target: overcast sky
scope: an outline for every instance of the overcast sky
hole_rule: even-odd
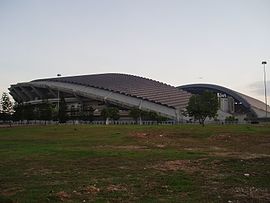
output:
[[[60,72],[63,76],[112,72],[133,74],[158,80],[175,86],[193,83],[211,83],[221,85],[263,100],[263,71],[262,60],[268,61],[267,72],[270,80],[270,0],[75,0],[0,0],[0,92],[6,91],[10,84],[28,81],[39,78],[54,77]],[[267,94],[270,96],[270,82]]]

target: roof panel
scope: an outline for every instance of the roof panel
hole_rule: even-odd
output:
[[[151,101],[176,108],[176,107],[183,106],[183,102],[187,104],[186,98],[190,98],[191,94],[187,92],[172,86],[153,80],[133,75],[112,73],[102,74],[86,75],[66,77],[52,78],[47,79],[33,80],[36,81],[52,81],[57,82],[72,83],[85,86],[89,86],[97,88],[105,89],[123,94],[145,99]],[[174,103],[170,102],[174,100]]]

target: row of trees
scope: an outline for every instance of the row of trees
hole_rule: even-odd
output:
[[[64,100],[61,99],[59,103],[59,110],[57,106],[47,101],[44,101],[43,103],[32,105],[34,104],[18,104],[13,107],[15,111],[13,115],[13,120],[17,121],[24,120],[41,120],[48,121],[52,120],[57,121],[57,119],[60,123],[64,123],[68,120],[77,120],[92,121],[93,119],[93,114],[94,110],[91,106],[87,108],[83,107],[80,109],[73,107],[72,106],[70,110],[67,110],[67,106]]]
[[[144,111],[137,108],[132,108],[129,112],[129,116],[132,117],[138,124],[140,121],[141,120],[148,120],[160,122],[168,120],[166,119],[168,118],[159,115],[155,112],[149,111],[151,112]],[[119,111],[116,107],[110,107],[103,109],[101,113],[101,117],[106,120],[107,123],[109,120],[113,120],[114,121],[119,119],[120,118]]]
[[[67,112],[67,106],[64,97],[60,96],[59,108],[55,105],[47,101],[43,101],[43,103],[39,104],[25,104],[17,103],[13,105],[7,93],[3,93],[1,99],[0,120],[7,121],[14,120],[12,121],[31,120],[59,120],[62,124],[68,120],[84,120],[93,121],[93,113],[94,109],[91,107],[87,107],[87,109],[84,105],[81,111],[73,107]],[[69,116],[68,114],[69,111]]]
[[[7,93],[2,93],[1,103],[0,120],[12,120],[16,121],[25,120],[59,120],[60,123],[64,123],[68,120],[76,120],[93,121],[94,117],[94,109],[90,106],[84,106],[80,109],[72,108],[67,112],[67,105],[63,96],[60,97],[59,108],[55,105],[45,101],[43,103],[34,105],[30,104],[17,104],[13,107],[12,103]],[[194,95],[190,98],[185,114],[189,116],[194,118],[194,120],[198,120],[200,124],[204,125],[205,120],[208,116],[208,118],[215,118],[219,107],[218,100],[216,94],[209,92],[205,92],[200,95]],[[159,115],[153,111],[147,112],[136,108],[132,108],[129,113],[129,116],[133,118],[137,123],[143,120],[148,120],[160,122],[168,120],[167,118]],[[107,121],[111,120],[115,121],[120,118],[119,109],[115,107],[107,107],[102,110],[101,114],[101,118]]]
[[[46,102],[39,104],[35,105],[27,104],[18,104],[14,106],[14,109],[15,111],[13,115],[13,119],[14,121],[29,120],[46,120],[44,121],[52,120],[56,120],[57,118],[57,109],[51,104],[47,102]]]
[[[17,103],[13,105],[7,93],[3,93],[1,99],[0,120],[7,121],[35,120],[46,120],[44,121],[53,120],[59,120],[59,122],[64,123],[67,119],[75,120],[79,119],[80,120],[88,120],[93,121],[93,108],[91,107],[87,109],[85,108],[81,111],[73,107],[69,111],[69,117],[67,111],[67,106],[65,101],[62,96],[59,103],[59,111],[57,106],[47,101],[43,101],[43,103],[32,105],[34,104],[25,104]]]
[[[59,120],[60,123],[64,123],[68,120],[74,120],[93,121],[94,117],[94,109],[90,106],[82,106],[81,109],[71,107],[71,109],[67,110],[67,105],[63,96],[60,97],[59,108],[55,105],[47,101],[43,101],[43,103],[37,104],[23,104],[17,103],[14,107],[7,93],[3,93],[1,100],[1,104],[2,108],[0,112],[0,120],[8,121],[13,120],[13,121],[30,120],[42,120],[46,121],[53,120]],[[150,120],[159,122],[161,121],[165,121],[167,118],[161,116],[154,112],[147,112],[136,108],[132,108],[129,113],[130,118],[131,116],[138,124],[139,119],[144,120]],[[115,107],[106,107],[101,112],[100,118],[108,121],[110,120],[115,121],[120,118],[119,109]]]
[[[160,122],[168,120],[168,118],[162,116],[157,114],[156,112],[151,111],[149,112],[141,110],[137,108],[132,108],[129,113],[129,116],[133,118],[136,122],[137,123],[141,120],[148,120]]]

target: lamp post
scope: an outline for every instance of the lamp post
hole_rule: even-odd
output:
[[[58,117],[58,122],[60,122],[59,116],[60,108],[59,110],[60,105],[59,100],[59,87],[58,89],[58,96],[57,103]],[[60,77],[61,75],[62,74],[57,74],[57,77]]]
[[[266,81],[266,74],[265,65],[268,63],[266,61],[262,61],[262,64],[264,68],[264,87],[265,101],[265,107],[266,117],[267,119],[267,113],[268,115],[267,108],[267,96]]]

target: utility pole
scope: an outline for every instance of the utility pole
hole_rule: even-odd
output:
[[[262,64],[264,68],[264,87],[265,101],[265,106],[266,118],[268,117],[267,113],[268,115],[267,104],[267,96],[266,81],[266,71],[265,67],[267,63],[266,61],[262,61]]]
[[[59,96],[60,98],[59,93],[59,87],[58,90],[58,96],[57,103],[58,117],[58,122],[60,122],[59,116],[60,108],[59,110],[60,106],[60,101],[58,100],[60,100]],[[61,75],[62,74],[57,74],[57,77],[60,77]]]

